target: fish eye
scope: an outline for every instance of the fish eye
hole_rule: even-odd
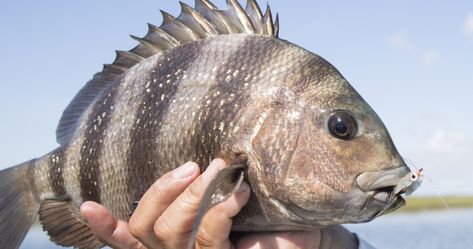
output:
[[[357,133],[358,129],[357,123],[354,117],[350,112],[344,111],[337,111],[332,114],[328,120],[328,129],[333,136],[340,139],[347,140],[353,139]]]

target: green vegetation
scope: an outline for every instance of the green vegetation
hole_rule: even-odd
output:
[[[447,209],[447,208],[441,198],[436,196],[429,197],[407,197],[407,205],[398,210],[398,212],[415,212],[433,210],[438,210]],[[451,208],[473,208],[473,196],[446,196],[448,197],[443,197],[450,207]]]

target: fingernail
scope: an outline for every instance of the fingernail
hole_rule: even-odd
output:
[[[235,192],[237,193],[241,193],[249,190],[250,189],[248,184],[246,182],[242,182],[238,188]]]
[[[195,169],[195,163],[191,162],[188,162],[183,165],[179,167],[173,171],[172,176],[176,179],[181,179],[186,178],[190,176],[194,173]]]

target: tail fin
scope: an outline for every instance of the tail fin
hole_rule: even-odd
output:
[[[0,171],[0,248],[5,249],[15,249],[19,247],[33,222],[39,207],[39,201],[34,192],[33,183],[33,170],[34,160]]]

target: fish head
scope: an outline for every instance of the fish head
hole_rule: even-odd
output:
[[[405,204],[400,192],[395,193],[394,189],[410,171],[406,164],[398,152],[383,122],[368,104],[336,69],[327,62],[317,69],[322,72],[317,81],[289,92],[286,96],[294,95],[294,98],[286,98],[286,103],[271,114],[265,116],[258,134],[253,141],[260,163],[261,178],[265,184],[264,189],[272,203],[294,222],[302,225],[313,224],[324,225],[367,222],[382,214],[395,210]]]

